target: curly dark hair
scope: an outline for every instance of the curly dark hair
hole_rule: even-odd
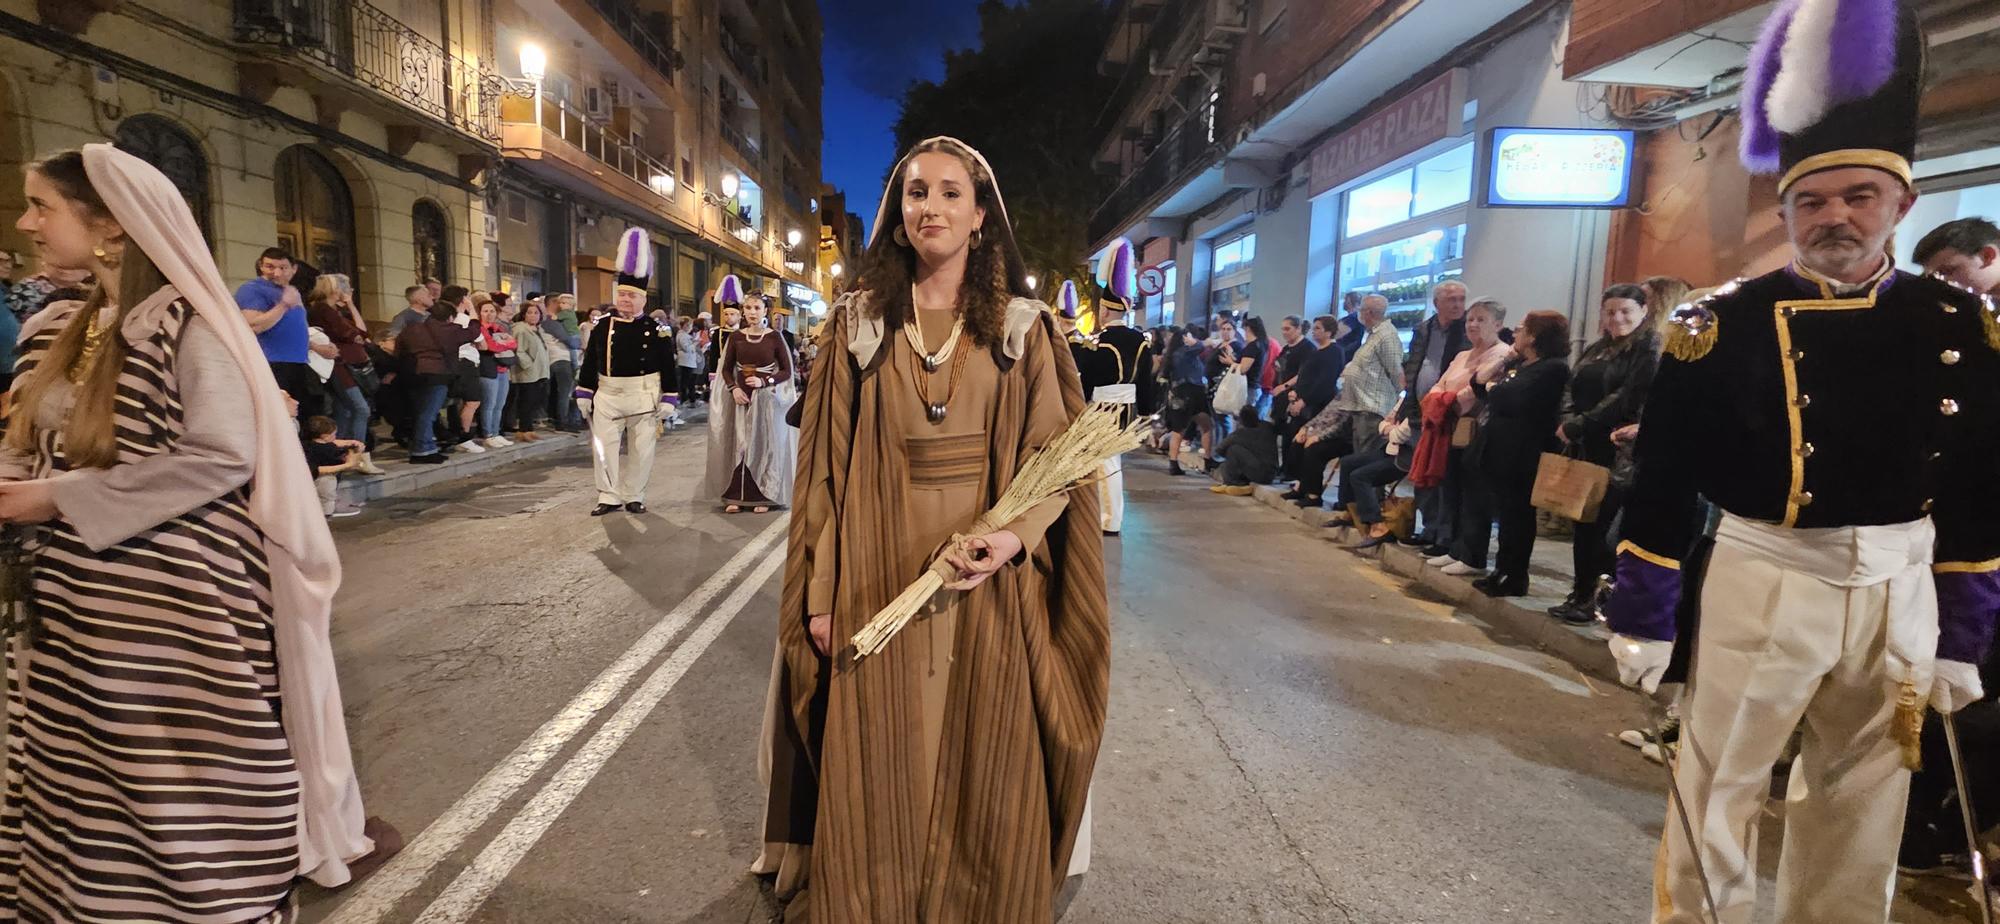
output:
[[[949,138],[934,138],[917,144],[900,160],[885,189],[885,197],[901,197],[908,164],[919,153],[940,152],[953,155],[963,164],[974,183],[975,203],[986,211],[977,246],[969,248],[966,270],[958,297],[967,332],[981,348],[998,349],[1004,337],[1007,308],[1013,297],[1032,297],[1026,282],[1026,272],[998,196],[995,180],[969,148]],[[910,289],[918,268],[915,248],[896,241],[892,230],[900,226],[899,210],[886,220],[891,226],[876,228],[874,238],[864,252],[853,288],[870,293],[865,306],[870,317],[879,317],[890,330],[900,327],[911,312]]]
[[[1537,357],[1541,359],[1566,359],[1569,352],[1569,323],[1565,316],[1555,311],[1539,310],[1527,312],[1521,323],[1521,334],[1528,337]]]

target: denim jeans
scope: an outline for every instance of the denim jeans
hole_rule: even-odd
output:
[[[1339,501],[1356,506],[1360,524],[1373,524],[1382,521],[1382,488],[1400,480],[1404,474],[1397,464],[1396,457],[1388,455],[1380,445],[1344,457],[1340,463],[1341,480]]]
[[[342,439],[362,440],[367,430],[371,411],[367,400],[358,386],[351,386],[344,389],[334,389],[334,418],[336,425],[336,435]]]
[[[490,438],[501,434],[500,426],[510,382],[503,369],[503,373],[490,378],[481,378],[482,395],[480,407],[478,411],[479,436]]]
[[[437,430],[440,414],[446,402],[447,386],[443,383],[432,385],[419,384],[414,387],[412,425],[414,446],[413,455],[432,455],[438,451]]]

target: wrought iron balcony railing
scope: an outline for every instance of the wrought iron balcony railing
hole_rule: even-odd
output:
[[[761,161],[761,147],[746,133],[724,118],[719,124],[721,136],[740,154],[754,163]]]
[[[450,52],[438,41],[421,34],[364,0],[234,0],[234,24],[237,41],[281,49],[285,54],[307,60],[372,89],[453,128],[489,142],[499,141],[499,103],[504,88],[497,76]]]
[[[665,14],[642,12],[625,0],[588,0],[590,6],[600,14],[639,54],[657,72],[672,82],[684,62],[678,50],[670,46],[661,37],[674,32],[673,25]]]
[[[1089,223],[1088,233],[1093,241],[1103,240],[1128,221],[1157,194],[1197,169],[1206,167],[1217,159],[1219,151],[1210,134],[1218,129],[1211,120],[1212,108],[1205,106],[1191,114],[1162,137],[1136,169],[1124,178],[1112,193],[1096,210]]]
[[[504,109],[506,124],[539,124],[541,129],[611,170],[643,185],[664,200],[673,202],[678,184],[671,168],[609,132],[606,127],[572,110],[560,99],[542,96],[537,118],[534,99],[508,98]]]

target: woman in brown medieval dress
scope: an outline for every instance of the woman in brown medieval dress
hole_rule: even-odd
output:
[[[767,306],[763,295],[751,294],[742,298],[742,327],[727,340],[720,353],[716,382],[726,398],[719,397],[710,412],[707,481],[708,492],[721,495],[727,513],[738,513],[747,505],[758,515],[791,503],[797,451],[795,432],[784,419],[795,398],[793,355],[783,335],[766,324]]]
[[[787,913],[816,922],[1046,922],[1072,860],[1104,722],[1108,685],[1108,623],[1096,494],[1087,488],[1049,501],[999,531],[967,538],[949,558],[960,578],[881,652],[856,662],[848,639],[925,569],[928,560],[995,502],[1031,451],[1067,427],[1084,406],[1076,368],[1046,306],[1030,299],[999,189],[984,158],[955,138],[933,138],[915,146],[894,170],[854,292],[840,298],[821,334],[820,355],[803,406],[797,486],[768,733],[771,799],[758,871],[776,874],[781,895],[806,885]]]

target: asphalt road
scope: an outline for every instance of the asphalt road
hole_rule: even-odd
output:
[[[1094,858],[1066,922],[1642,922],[1665,801],[1663,772],[1611,738],[1644,720],[1646,704],[1435,603],[1409,596],[1401,583],[1254,503],[1208,494],[1205,479],[1169,479],[1151,458],[1128,463],[1131,506],[1123,539],[1108,540],[1115,643],[1110,723],[1096,778]],[[782,514],[725,516],[700,490],[704,433],[692,427],[662,441],[647,514],[590,518],[590,469],[581,452],[385,502],[335,526],[348,575],[336,608],[335,643],[369,811],[395,822],[411,840],[402,856],[367,880],[336,893],[308,892],[307,920],[340,922],[766,922],[775,912],[745,869],[756,853],[762,796],[755,778],[755,746],[771,658],[784,528]]]

